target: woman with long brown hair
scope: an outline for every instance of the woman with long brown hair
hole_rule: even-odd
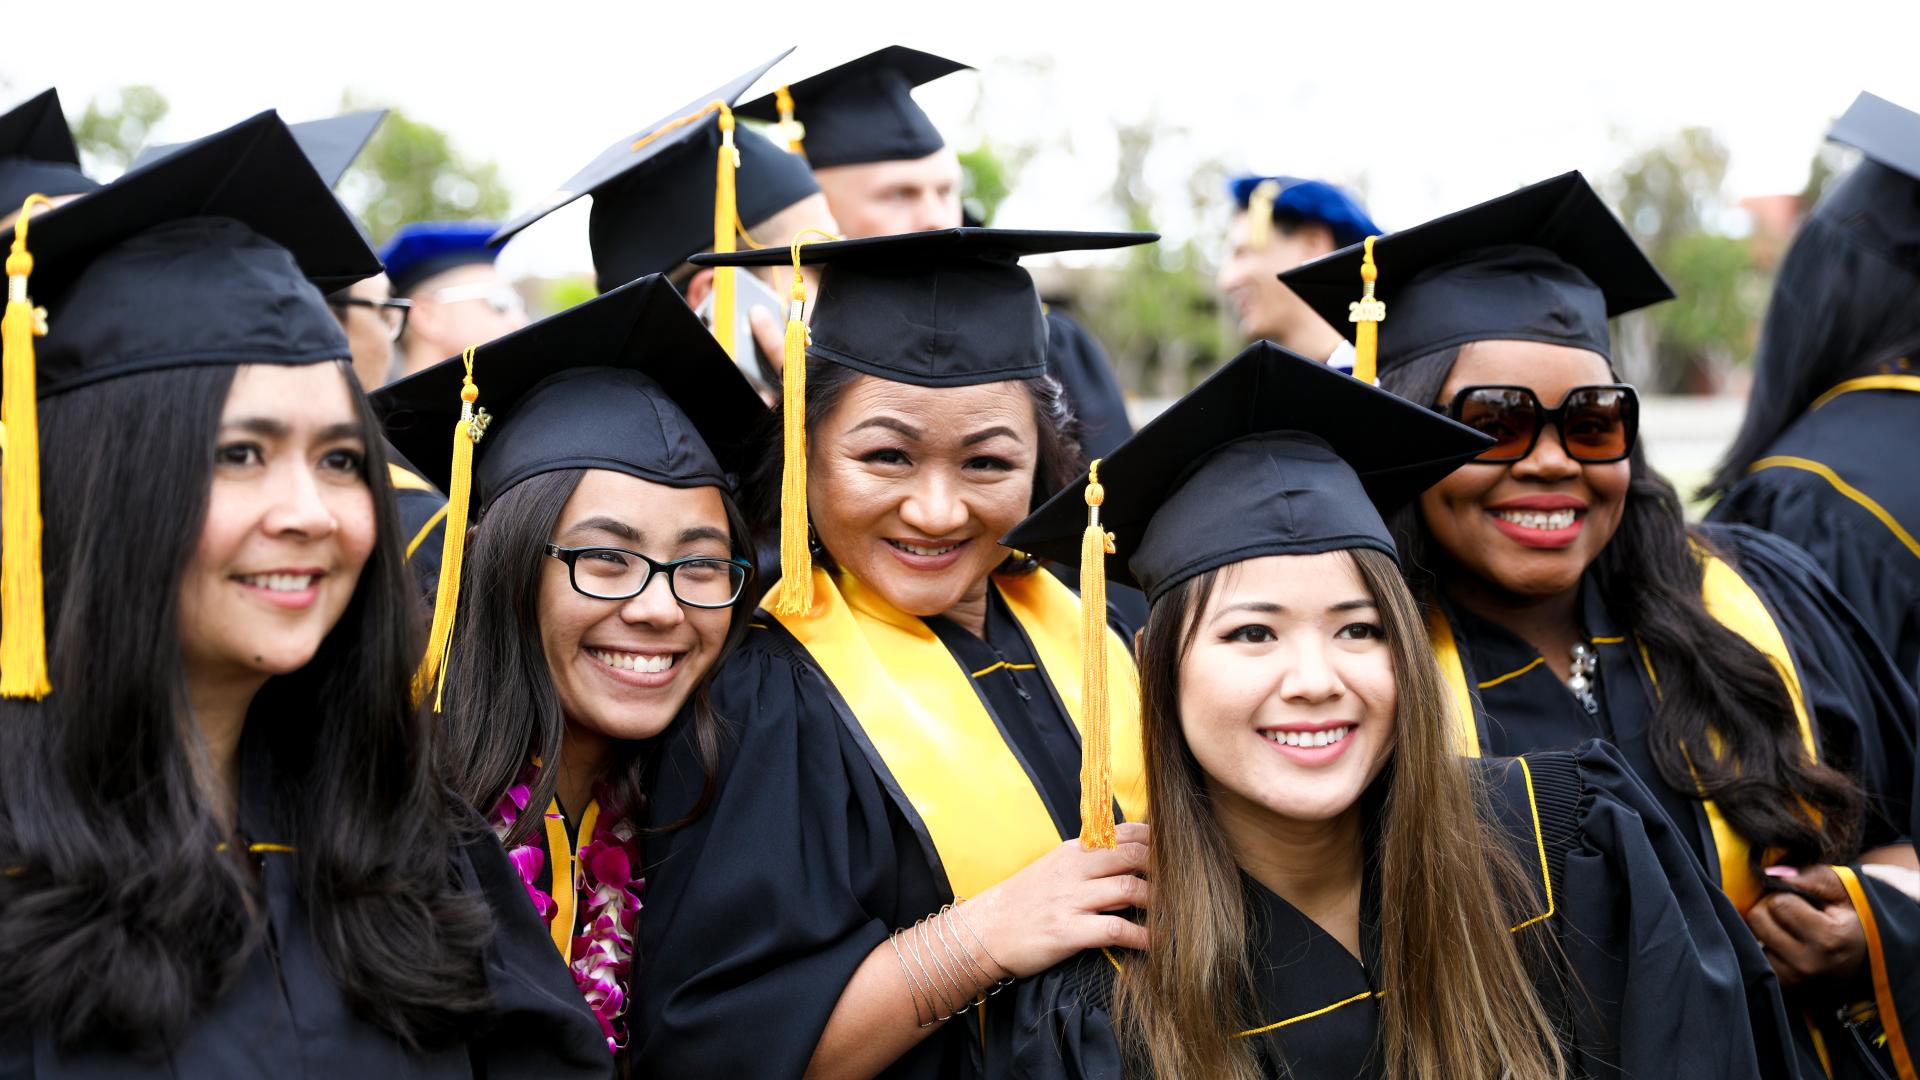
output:
[[[1688,526],[1678,496],[1638,446],[1638,392],[1616,374],[1608,318],[1672,297],[1666,282],[1579,173],[1567,173],[1299,268],[1282,278],[1330,318],[1345,311],[1369,260],[1379,268],[1374,299],[1389,309],[1377,339],[1381,385],[1417,406],[1441,411],[1495,437],[1496,445],[1431,488],[1393,520],[1395,535],[1457,707],[1463,747],[1501,756],[1568,748],[1597,737],[1614,743],[1748,922],[1807,1024],[1801,1038],[1803,1067],[1866,1076],[1914,1067],[1907,1036],[1920,1022],[1920,904],[1900,885],[1917,867],[1908,824],[1914,762],[1915,696],[1882,647],[1804,551],[1771,534],[1740,525]]]
[[[1758,1076],[1784,1061],[1783,1020],[1763,958],[1655,806],[1607,747],[1475,763],[1457,757],[1448,700],[1380,511],[1414,495],[1486,445],[1466,428],[1270,344],[1258,343],[1100,464],[1101,496],[1068,488],[1006,541],[1056,558],[1078,545],[1086,503],[1098,503],[1116,550],[1108,571],[1142,586],[1152,605],[1140,642],[1146,770],[1155,828],[1145,952],[1091,951],[1022,988],[985,1043],[986,1071],[994,1076],[1357,1077]]]

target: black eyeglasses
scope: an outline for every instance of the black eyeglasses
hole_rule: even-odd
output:
[[[411,300],[402,298],[376,300],[347,296],[333,296],[328,298],[329,304],[341,309],[349,307],[363,307],[373,309],[374,314],[386,324],[389,342],[396,342],[405,330],[412,304]]]
[[[1514,463],[1532,454],[1542,429],[1550,423],[1557,428],[1563,449],[1570,459],[1587,464],[1612,463],[1628,458],[1637,440],[1638,402],[1636,390],[1625,383],[1576,387],[1568,391],[1557,408],[1545,409],[1530,387],[1502,385],[1475,385],[1462,388],[1447,406],[1433,406],[1440,412],[1497,440],[1476,458],[1475,463]]]
[[[726,608],[737,601],[754,572],[751,563],[740,558],[690,557],[663,563],[631,550],[607,547],[563,548],[549,543],[544,552],[568,566],[571,586],[581,594],[595,599],[624,600],[639,596],[657,575],[664,574],[675,599],[686,606],[707,609]]]

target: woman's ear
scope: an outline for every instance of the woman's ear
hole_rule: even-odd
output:
[[[1137,666],[1140,664],[1143,652],[1144,628],[1136,629],[1133,638],[1133,657]]]
[[[712,289],[713,268],[699,268],[687,281],[683,291],[688,306],[697,310],[710,294]]]

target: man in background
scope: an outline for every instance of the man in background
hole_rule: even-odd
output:
[[[523,300],[493,263],[498,249],[487,244],[497,224],[482,222],[424,222],[406,224],[394,233],[381,253],[393,296],[412,301],[400,340],[394,379],[417,373],[472,346],[484,344],[529,324]]]
[[[1353,349],[1344,336],[1278,280],[1276,275],[1381,232],[1358,201],[1339,188],[1322,180],[1244,175],[1229,180],[1229,192],[1236,208],[1228,230],[1227,249],[1216,279],[1242,336],[1250,341],[1265,339],[1344,371],[1353,369]]]

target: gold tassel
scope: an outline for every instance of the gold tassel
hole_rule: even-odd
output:
[[[789,87],[783,85],[775,90],[775,101],[780,121],[771,128],[775,138],[784,141],[789,152],[805,156],[803,142],[805,131],[804,126],[796,120],[794,103]]]
[[[1350,303],[1350,320],[1356,324],[1354,377],[1372,385],[1377,385],[1377,345],[1378,323],[1384,320],[1386,313],[1385,304],[1374,297],[1378,271],[1372,254],[1376,237],[1371,235],[1365,238],[1361,271],[1363,294],[1361,300]]]
[[[45,638],[44,584],[42,574],[42,525],[34,336],[46,334],[45,313],[34,308],[26,292],[34,261],[26,245],[33,205],[50,201],[37,193],[23,200],[6,265],[8,297],[0,328],[0,408],[5,430],[0,561],[0,697],[39,700],[50,694]]]
[[[731,110],[723,104],[719,106],[719,123],[722,139],[716,164],[716,184],[713,215],[713,249],[717,254],[736,251],[736,170],[740,163],[740,156],[734,142],[735,121]],[[723,266],[715,269],[712,281],[713,299],[712,331],[723,350],[732,358],[736,356],[735,327],[736,268]]]
[[[808,520],[805,415],[807,326],[804,320],[806,291],[799,254],[811,236],[832,241],[838,238],[821,230],[807,228],[795,236],[790,247],[793,271],[783,353],[782,381],[783,445],[780,534],[781,579],[770,609],[777,616],[801,616],[810,611],[813,604],[812,563],[808,538]]]
[[[1259,182],[1250,193],[1246,217],[1246,243],[1249,248],[1256,250],[1265,249],[1270,242],[1273,229],[1273,212],[1275,203],[1282,191],[1280,183],[1274,179],[1266,179]]]
[[[1098,479],[1099,458],[1089,465],[1089,480],[1084,496],[1088,509],[1088,523],[1082,538],[1080,567],[1083,667],[1082,699],[1081,846],[1086,850],[1115,847],[1117,842],[1113,806],[1110,721],[1108,703],[1108,690],[1105,556],[1115,553],[1114,538],[1100,523],[1100,508],[1104,501],[1104,489]]]
[[[439,579],[427,650],[412,680],[412,697],[417,708],[430,688],[434,691],[434,712],[441,710],[446,664],[458,602],[471,495],[472,467],[475,444],[481,439],[491,418],[484,409],[474,408],[479,394],[472,377],[476,348],[469,346],[462,355],[465,371],[461,392],[462,408],[453,436],[452,459]]]

